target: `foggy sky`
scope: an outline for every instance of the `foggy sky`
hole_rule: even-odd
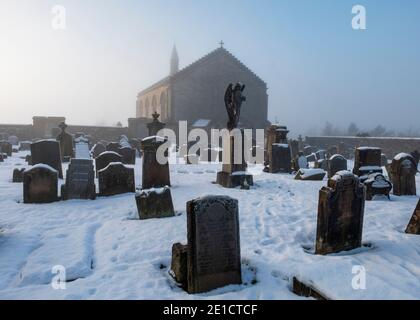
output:
[[[269,120],[285,124],[295,133],[304,133],[315,128],[322,128],[327,120],[337,125],[346,127],[352,121],[362,128],[370,128],[379,124],[396,129],[411,127],[419,128],[420,84],[420,2],[408,0],[372,0],[368,1],[332,0],[285,1],[217,0],[99,1],[65,0],[0,0],[0,123],[31,123],[32,116],[65,116],[69,124],[114,124],[119,121],[126,125],[127,118],[135,116],[136,95],[142,89],[168,75],[171,49],[175,43],[179,52],[181,69],[217,47],[220,40],[225,41],[225,47],[269,84]],[[357,32],[351,28],[352,8],[356,4],[365,5],[367,10],[367,30]],[[51,9],[56,3],[66,7],[67,30],[53,30]]]

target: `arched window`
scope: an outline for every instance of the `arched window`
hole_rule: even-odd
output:
[[[157,100],[156,95],[153,95],[152,102],[152,112],[153,114],[156,110],[157,113]]]
[[[150,99],[146,98],[145,105],[145,116],[146,118],[149,117],[150,113],[150,105],[149,100]]]
[[[160,96],[160,103],[161,115],[161,119],[165,119],[166,121],[167,115],[167,104],[166,93],[164,92],[162,92]]]

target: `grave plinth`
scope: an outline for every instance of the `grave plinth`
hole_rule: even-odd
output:
[[[173,217],[175,214],[172,199],[171,192],[169,187],[165,187],[161,188],[144,189],[136,193],[136,202],[138,211],[139,219],[142,220],[156,218],[160,218]]]

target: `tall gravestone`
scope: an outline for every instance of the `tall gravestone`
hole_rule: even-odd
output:
[[[362,234],[365,199],[365,188],[360,182],[358,177],[347,171],[340,171],[328,181],[328,186],[321,189],[319,193],[318,216],[315,254],[328,254],[351,250],[362,246]]]
[[[168,141],[167,139],[162,137],[152,136],[153,137],[148,137],[142,140],[141,148],[143,153],[142,176],[142,189],[159,188],[170,185],[169,163],[160,163],[157,154],[158,148]]]
[[[267,150],[265,162],[267,166],[268,165],[270,156],[271,148],[272,144],[288,144],[287,135],[289,131],[286,126],[272,125],[270,125],[266,130],[266,141],[265,150]]]
[[[31,144],[31,162],[33,165],[40,164],[45,164],[49,166],[58,171],[58,176],[61,180],[63,177],[63,173],[62,169],[61,156],[60,145],[58,141],[52,140],[42,140]]]
[[[118,162],[122,162],[122,157],[118,153],[110,151],[106,151],[98,156],[95,160],[96,173],[97,172],[107,167],[110,163]]]
[[[416,195],[416,182],[415,178],[417,171],[417,167],[415,163],[415,159],[409,154],[404,153],[400,153],[394,157],[391,164],[388,166],[391,180],[393,184],[393,193],[398,196],[409,195]]]
[[[268,148],[270,149],[269,156],[269,164],[268,168],[270,173],[291,173],[292,170],[291,165],[292,161],[291,160],[291,151],[289,145],[287,144],[274,143]]]
[[[66,160],[67,161],[74,157],[74,147],[73,136],[65,131],[68,126],[63,122],[62,121],[59,125],[61,132],[57,135],[56,140],[59,141],[62,160]]]
[[[58,201],[58,172],[53,168],[47,165],[43,164],[37,164],[30,169],[25,171],[23,174],[23,191],[24,203],[49,203],[53,202]]]
[[[381,155],[382,153],[380,148],[368,147],[360,147],[355,150],[355,162],[354,166],[353,173],[359,177],[373,173],[382,173],[381,160]]]
[[[107,167],[98,171],[99,191],[99,196],[111,196],[126,193],[135,193],[134,168],[128,168],[121,163],[110,163]]]
[[[153,120],[152,122],[147,124],[149,135],[150,136],[157,136],[159,131],[163,129],[165,127],[165,123],[160,122],[158,119],[160,117],[160,113],[159,115],[156,111],[152,114]]]
[[[291,156],[293,160],[296,156],[298,156],[300,150],[299,147],[299,141],[297,140],[291,140],[290,142]]]
[[[99,142],[95,144],[92,149],[91,152],[92,157],[95,159],[101,154],[104,152],[106,152],[106,146],[103,144]]]
[[[66,175],[66,182],[62,187],[61,192],[63,200],[80,199],[88,199],[93,200],[96,198],[95,175],[93,163],[93,160],[89,159],[77,158],[73,158],[70,163]]]
[[[118,151],[120,147],[120,146],[119,142],[111,142],[109,143],[108,143],[106,147],[106,151],[111,152],[119,153],[118,152]]]
[[[188,243],[185,247],[179,244],[173,247],[172,270],[175,278],[179,281],[183,279],[182,287],[186,288],[189,294],[206,292],[218,288],[229,285],[242,283],[241,274],[240,239],[239,232],[238,201],[227,196],[208,196],[187,202],[187,233]]]
[[[419,201],[416,208],[415,209],[412,217],[406,229],[406,233],[411,234],[420,235],[420,201]]]
[[[0,141],[0,152],[1,152],[5,154],[10,157],[11,155],[12,157],[13,148],[12,144],[10,142],[6,141]]]
[[[336,154],[332,156],[331,156],[329,160],[328,161],[328,178],[332,178],[337,172],[341,171],[345,171],[348,169],[347,164],[347,160],[344,156]]]

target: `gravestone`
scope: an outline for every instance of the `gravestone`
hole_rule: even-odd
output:
[[[315,153],[313,153],[307,156],[306,157],[308,162],[316,162],[317,159]]]
[[[117,142],[110,142],[106,147],[106,151],[118,153],[119,147],[120,149],[120,144]]]
[[[385,154],[381,154],[381,165],[382,167],[386,167],[388,164],[388,160]]]
[[[25,160],[28,164],[28,165],[32,165],[32,158],[31,154],[27,154],[29,155],[26,155]]]
[[[62,179],[63,177],[60,146],[59,142],[54,140],[41,140],[31,144],[31,161],[33,165],[41,164],[45,164],[51,167],[56,170],[57,170],[59,179]]]
[[[158,119],[160,117],[160,113],[159,115],[156,111],[152,114],[153,120],[152,122],[147,124],[149,135],[150,136],[157,136],[159,131],[165,127],[165,123],[160,122]]]
[[[294,171],[298,171],[300,169],[305,169],[309,168],[309,164],[307,160],[306,156],[303,155],[303,152],[299,152],[297,157],[295,159],[293,163],[294,165]]]
[[[107,167],[102,169],[98,171],[99,191],[99,196],[111,196],[126,193],[130,193],[135,192],[134,172],[134,168],[128,168],[121,163],[110,163]]]
[[[314,164],[314,168],[317,169],[321,169],[325,171],[328,171],[328,160],[326,159],[318,159]]]
[[[390,199],[390,195],[389,195],[392,189],[392,185],[390,181],[387,180],[383,174],[378,173],[374,173],[369,175],[368,175],[366,180],[364,181],[363,182],[366,187],[366,200],[370,201],[374,199],[375,196],[385,196],[389,199]]]
[[[409,195],[416,195],[416,182],[415,178],[417,171],[417,166],[413,157],[409,154],[401,153],[396,155],[389,166],[389,170],[390,176],[393,186],[393,193],[398,196]]]
[[[63,200],[80,199],[86,199],[94,200],[96,197],[96,189],[94,180],[95,176],[94,168],[93,164],[93,160],[89,159],[77,158],[73,158],[70,163],[66,175],[66,182],[62,187],[61,192]]]
[[[106,152],[106,146],[103,144],[99,142],[100,143],[96,143],[92,149],[91,152],[92,157],[95,159],[101,154],[105,152]]]
[[[314,149],[312,146],[305,146],[303,149],[303,154],[306,156],[308,156],[312,154]]]
[[[172,270],[176,277],[177,281],[185,281],[181,284],[190,294],[201,293],[225,286],[242,283],[241,272],[240,244],[238,210],[238,201],[226,196],[208,196],[187,202],[187,234],[188,242],[187,246],[178,245],[173,249],[172,264],[176,270]],[[186,276],[183,272],[187,272]]]
[[[420,201],[419,201],[411,219],[407,227],[405,232],[408,234],[411,234],[420,235]]]
[[[348,168],[347,163],[347,159],[345,159],[343,155],[335,154],[329,159],[328,164],[328,178],[332,178],[337,172],[342,171],[346,171]]]
[[[167,142],[166,138],[155,136],[152,137],[148,137],[142,140],[141,147],[143,154],[142,173],[142,189],[159,188],[165,187],[170,185],[169,162],[160,164],[157,157],[157,151],[160,146]]]
[[[265,162],[266,165],[268,165],[270,156],[271,148],[272,144],[288,144],[287,137],[287,135],[289,132],[285,126],[274,125],[270,125],[266,130],[266,141],[265,150],[267,150]]]
[[[291,173],[292,170],[291,165],[291,152],[290,148],[288,144],[284,144],[274,143],[269,148],[271,149],[269,153],[269,161],[268,172],[273,173]]]
[[[56,140],[59,141],[62,160],[66,159],[70,159],[74,157],[74,147],[73,136],[65,131],[68,126],[63,122],[62,121],[59,125],[61,132],[57,135]]]
[[[30,151],[31,142],[29,141],[21,141],[19,144],[19,151]]]
[[[420,160],[420,153],[416,150],[410,153],[412,157],[413,157],[415,161],[415,162],[417,168]]]
[[[110,163],[121,162],[122,162],[122,157],[118,153],[110,151],[106,151],[101,154],[95,159],[95,163],[96,171],[97,172],[103,169],[109,165]]]
[[[24,168],[15,168],[13,172],[13,176],[12,181],[14,183],[19,183],[23,182],[23,175],[26,169]]]
[[[13,148],[12,144],[7,141],[0,141],[0,152],[4,153],[8,156],[10,157],[12,156]]]
[[[90,151],[88,142],[84,140],[79,140],[75,145],[75,158],[78,159],[91,159]]]
[[[53,202],[58,201],[58,171],[51,167],[45,164],[37,164],[30,169],[25,171],[23,175],[23,191],[24,203],[49,203]]]
[[[186,291],[188,290],[187,268],[188,262],[187,263],[188,251],[188,245],[183,245],[180,243],[175,243],[172,247],[172,255],[171,268],[170,273],[177,283]]]
[[[326,159],[327,156],[327,152],[324,150],[319,150],[315,152],[316,160],[321,160]]]
[[[357,176],[348,171],[340,171],[328,181],[328,186],[321,189],[319,193],[318,216],[315,254],[328,254],[351,250],[362,246],[362,234],[365,199],[365,188],[360,182]]]
[[[296,158],[297,155],[298,157],[299,151],[299,141],[297,140],[291,140],[290,143],[291,155],[292,159]]]
[[[353,172],[355,175],[360,176],[368,175],[372,173],[382,173],[381,162],[381,149],[372,147],[360,147],[355,150],[355,162]]]
[[[125,164],[131,165],[135,165],[136,157],[136,150],[128,146],[126,146],[118,149],[118,155],[119,153],[122,157],[122,163]]]
[[[145,189],[137,192],[136,197],[136,201],[139,217],[141,220],[155,218],[160,218],[171,217],[175,215],[172,199],[171,192],[169,187],[159,188]]]
[[[326,171],[322,169],[298,169],[300,170],[296,173],[295,180],[308,181],[322,181],[326,175]]]

